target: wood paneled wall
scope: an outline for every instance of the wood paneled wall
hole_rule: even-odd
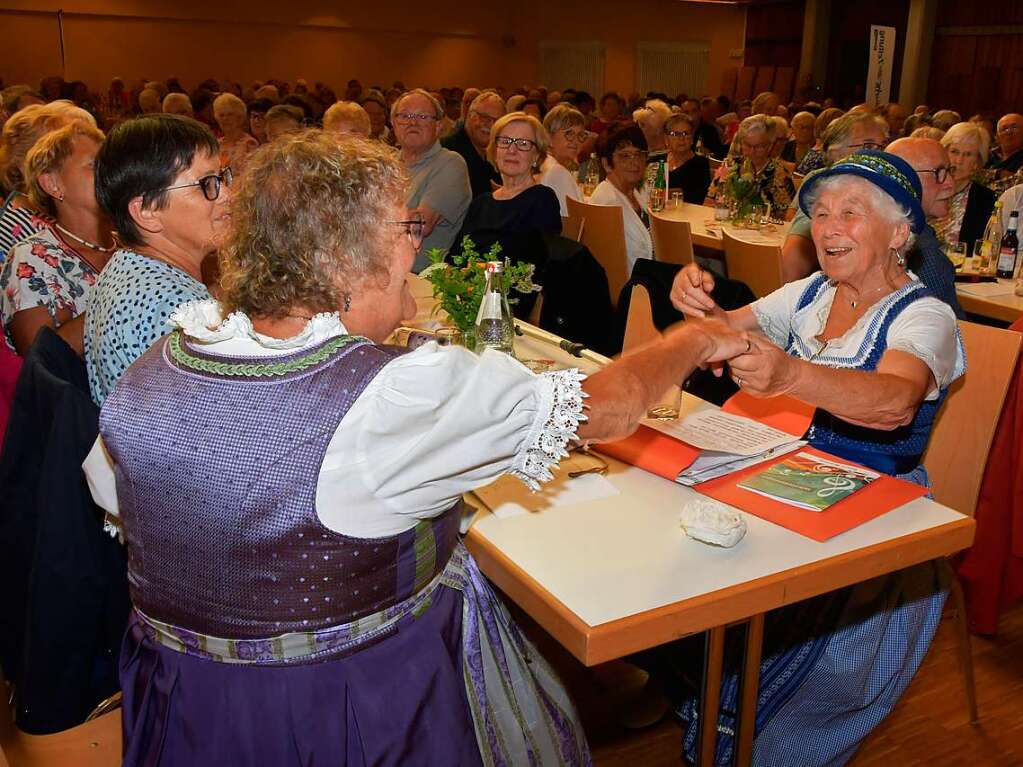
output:
[[[928,99],[932,108],[943,107],[955,109],[966,118],[977,112],[996,116],[1009,112],[1023,112],[1023,3],[1018,0],[986,0],[976,3],[953,0],[940,0],[939,4],[928,91]]]

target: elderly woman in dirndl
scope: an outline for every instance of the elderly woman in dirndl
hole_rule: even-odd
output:
[[[863,150],[806,179],[800,190],[799,205],[810,218],[821,270],[739,310],[724,312],[710,297],[714,277],[693,264],[682,270],[673,286],[672,301],[689,317],[718,317],[737,329],[758,333],[753,351],[728,362],[734,381],[753,396],[789,395],[817,407],[807,438],[810,444],[840,457],[917,483],[928,484],[921,461],[936,415],[950,384],[965,371],[965,359],[954,314],[907,269],[903,255],[925,223],[918,175],[907,162],[889,153]],[[933,561],[771,613],[768,620],[755,732],[754,764],[842,765],[851,757],[861,740],[889,713],[915,673],[933,637],[947,592],[944,571]],[[726,714],[719,726],[719,760],[731,755],[733,724]],[[684,745],[691,751],[697,730],[694,701],[687,701],[680,712],[689,722]],[[723,708],[727,711],[737,694],[734,676],[723,687]]]

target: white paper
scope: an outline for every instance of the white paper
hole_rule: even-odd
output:
[[[793,435],[768,426],[751,419],[714,409],[703,409],[691,414],[681,421],[659,421],[651,419],[642,422],[649,427],[672,436],[700,449],[742,456],[752,456],[795,442]]]
[[[792,451],[807,444],[804,440],[795,440],[789,443],[753,456],[739,456],[714,452],[703,452],[678,477],[676,481],[687,486],[693,486],[746,468]]]
[[[562,507],[619,495],[619,490],[601,474],[593,473],[583,475],[573,479],[559,478],[541,487],[540,491],[534,493],[518,479],[507,475],[485,487],[475,490],[476,494],[498,518],[507,518],[542,511],[547,508]]]
[[[1014,291],[1012,283],[988,282],[990,283],[962,284],[958,286],[958,291],[980,297],[988,297],[1012,295]]]

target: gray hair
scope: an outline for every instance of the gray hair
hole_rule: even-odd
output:
[[[692,132],[695,128],[695,123],[692,117],[682,112],[674,114],[664,123],[663,129],[665,133],[673,129],[675,125],[682,122],[686,123]]]
[[[845,150],[854,127],[864,124],[875,127],[880,131],[881,135],[887,137],[888,133],[888,124],[881,116],[868,112],[851,112],[834,119],[824,132],[822,139],[824,151],[829,162],[833,162],[838,151]]]
[[[739,126],[736,136],[739,142],[746,138],[751,132],[764,132],[769,138],[773,140],[776,130],[774,120],[766,115],[758,114],[743,119]]]
[[[414,95],[417,95],[427,99],[433,107],[434,111],[434,115],[438,120],[442,119],[444,115],[444,111],[443,107],[437,98],[427,90],[420,88],[414,88],[403,93],[396,99],[391,108],[390,115],[392,122],[399,110],[400,104],[407,98]]]
[[[812,215],[814,208],[823,192],[839,188],[852,183],[869,192],[869,198],[872,211],[888,224],[894,227],[904,223],[908,229],[908,237],[902,247],[903,251],[909,250],[916,239],[912,231],[912,219],[910,210],[896,200],[880,187],[866,179],[851,173],[831,176],[811,185],[801,197],[800,201]]]
[[[812,113],[807,111],[800,111],[793,116],[790,121],[790,126],[794,126],[797,121],[804,121],[809,120],[810,124],[815,124],[816,120],[816,116]]]
[[[975,140],[977,144],[981,165],[986,165],[989,156],[990,138],[986,130],[975,122],[959,122],[948,129],[940,142],[946,149],[953,145]]]
[[[932,115],[932,125],[937,128],[946,131],[954,125],[958,123],[962,122],[962,116],[957,112],[952,110],[944,109],[936,112]]]
[[[468,112],[476,110],[478,106],[489,100],[493,100],[497,102],[501,105],[502,110],[505,110],[505,101],[498,92],[492,89],[487,89],[482,91],[471,101]]]
[[[548,112],[543,121],[543,125],[547,132],[551,135],[559,131],[574,127],[585,127],[586,121],[584,116],[575,108],[568,104],[558,104]]]
[[[171,107],[177,106],[186,108],[188,114],[192,114],[193,108],[191,101],[188,95],[183,93],[173,92],[166,95],[163,100],[162,105],[162,111],[166,113],[171,113]]]

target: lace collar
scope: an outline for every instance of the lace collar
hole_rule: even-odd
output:
[[[315,314],[305,325],[299,333],[289,338],[281,339],[264,335],[255,331],[249,317],[241,312],[233,312],[227,318],[223,318],[220,304],[215,300],[199,300],[182,304],[172,314],[168,322],[173,326],[179,328],[192,340],[199,343],[215,343],[236,339],[253,341],[265,349],[280,350],[302,349],[348,333],[337,312]]]

